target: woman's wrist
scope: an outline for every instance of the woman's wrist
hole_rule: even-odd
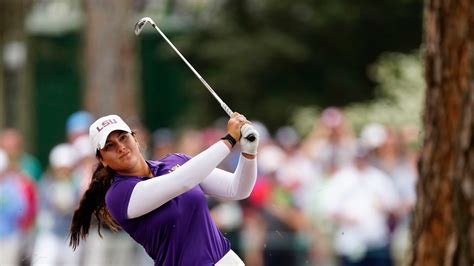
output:
[[[235,138],[233,137],[228,133],[229,134],[227,134],[223,137],[220,139],[222,140],[227,144],[225,145],[229,144],[228,146],[231,150],[234,147],[237,142]]]
[[[243,153],[242,151],[242,156],[246,158],[247,159],[255,159],[256,157],[257,156],[253,154]]]

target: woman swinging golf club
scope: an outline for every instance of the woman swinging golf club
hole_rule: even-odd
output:
[[[171,154],[157,161],[145,160],[139,149],[139,144],[129,126],[117,115],[104,116],[95,121],[90,127],[90,140],[96,149],[96,155],[99,163],[93,174],[91,184],[80,201],[80,205],[74,213],[70,230],[70,245],[75,249],[81,240],[88,236],[92,215],[98,219],[100,232],[100,223],[104,223],[114,230],[123,229],[137,242],[142,245],[157,265],[244,265],[241,259],[231,250],[230,243],[218,229],[210,215],[205,195],[231,200],[240,200],[249,196],[255,183],[257,170],[256,155],[259,138],[259,134],[244,116],[233,112],[227,124],[228,134],[211,146],[193,158],[183,154]],[[238,141],[242,151],[238,164],[234,173],[215,168],[226,157]],[[256,136],[253,141],[246,139],[250,135]]]

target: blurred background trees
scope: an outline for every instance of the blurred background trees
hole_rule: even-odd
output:
[[[138,106],[138,99],[142,98],[141,91],[138,86],[136,72],[136,44],[129,21],[133,19],[134,12],[134,0],[120,1],[104,1],[91,0],[83,2],[85,17],[83,48],[84,62],[84,89],[85,95],[83,101],[86,109],[95,114],[104,114],[120,110],[123,116],[127,117],[141,114],[141,110]]]
[[[358,125],[362,124],[369,114],[377,114],[379,121],[399,121],[409,119],[416,124],[419,120],[419,113],[412,113],[423,91],[418,56],[421,40],[422,3],[413,0],[393,1],[250,1],[170,1],[133,0],[113,2],[68,0],[64,1],[45,0],[23,5],[24,15],[13,27],[24,32],[27,46],[27,66],[23,72],[25,96],[7,96],[22,100],[30,103],[14,110],[29,124],[14,124],[31,133],[30,147],[45,161],[46,153],[58,139],[64,138],[64,123],[68,115],[80,109],[85,109],[97,115],[113,112],[139,116],[147,127],[153,129],[166,126],[174,127],[185,124],[198,126],[207,125],[225,114],[192,73],[159,35],[150,26],[137,38],[133,33],[133,25],[142,16],[151,16],[177,47],[233,110],[244,113],[253,120],[263,120],[272,132],[285,123],[295,125],[304,135],[322,107],[333,106],[345,108]],[[11,28],[12,14],[6,8],[2,17],[3,29]],[[4,79],[1,83],[1,96],[11,89]],[[120,16],[109,17],[110,10],[120,11]],[[14,1],[2,1],[2,5],[16,5]],[[8,105],[2,105],[0,112],[5,115]],[[392,107],[382,111],[375,111],[388,106]]]
[[[375,94],[377,81],[368,72],[369,66],[375,63],[384,51],[409,53],[420,47],[421,33],[421,3],[417,1],[275,1],[268,1],[225,1],[207,19],[202,19],[181,39],[179,44],[204,73],[203,74],[232,106],[252,117],[264,120],[273,129],[289,118],[300,106],[325,106],[329,105],[344,106],[356,102],[367,102],[385,96]],[[210,97],[198,90],[188,94],[197,94],[198,100],[192,103],[193,108],[212,117],[219,110]],[[197,81],[192,84],[198,86]]]
[[[27,44],[28,33],[25,26],[25,21],[29,13],[33,1],[29,0],[20,0],[16,1],[0,1],[0,104],[0,126],[20,126],[27,132],[31,132],[32,128],[28,122],[30,118],[32,99],[29,89],[28,71]],[[32,134],[26,134],[26,136],[31,138]]]

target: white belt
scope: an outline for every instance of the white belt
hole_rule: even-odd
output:
[[[223,257],[214,265],[219,266],[243,266],[245,265],[243,261],[240,258],[233,250],[229,250],[224,257]]]

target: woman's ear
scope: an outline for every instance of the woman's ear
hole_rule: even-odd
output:
[[[100,155],[99,157],[98,155],[97,159],[99,160],[99,164],[100,162],[104,167],[105,169],[107,166],[107,165],[103,160]]]
[[[138,140],[137,136],[135,132],[132,132],[131,134],[133,137],[139,149],[142,148],[140,146],[140,142]]]

